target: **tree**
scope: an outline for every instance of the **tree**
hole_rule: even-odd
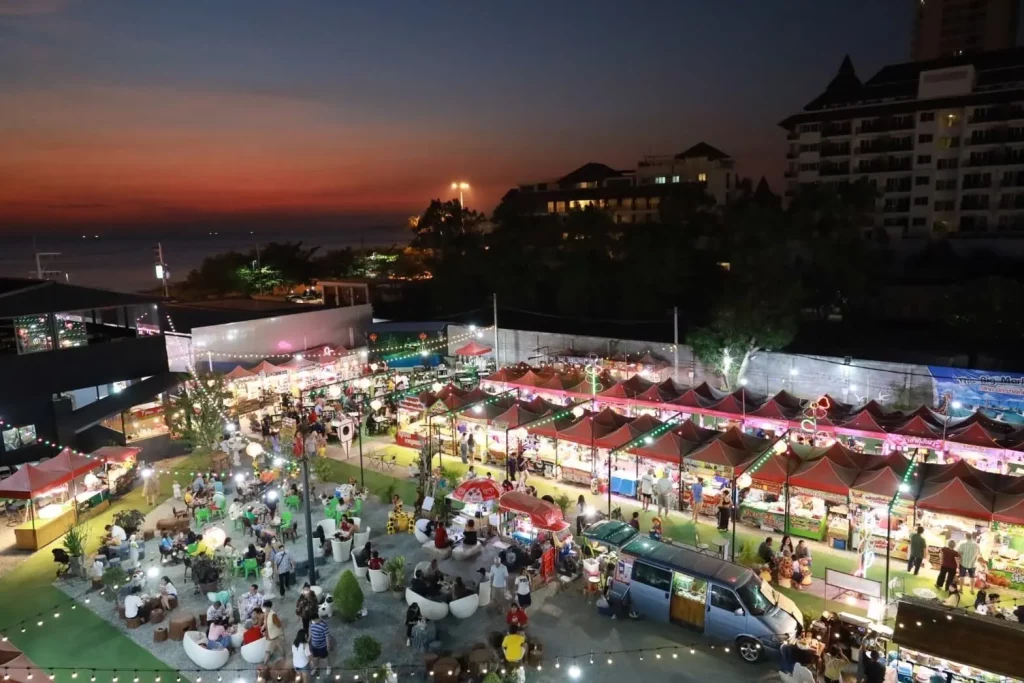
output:
[[[217,254],[204,258],[199,268],[191,270],[184,284],[184,289],[188,292],[200,295],[222,295],[242,291],[243,285],[238,273],[239,269],[251,264],[247,254],[231,251],[225,253]]]
[[[351,622],[357,619],[363,607],[364,597],[362,590],[355,576],[351,570],[344,570],[333,592],[335,606],[342,620],[346,622]]]
[[[167,416],[172,432],[176,434],[193,449],[215,449],[220,441],[225,430],[224,417],[224,401],[229,398],[222,375],[212,373],[197,377],[183,384],[181,393],[173,407],[166,408]]]
[[[277,270],[286,283],[293,284],[305,284],[314,276],[314,263],[313,258],[320,247],[303,248],[301,241],[295,242],[271,242],[261,247],[259,251],[258,265],[270,267]],[[252,250],[251,255],[253,261],[257,260],[256,250]]]
[[[364,266],[357,262],[365,259],[365,255],[361,255],[359,260],[351,247],[346,248],[328,251],[314,260],[312,266],[314,275],[323,278],[346,278],[359,274],[360,270],[366,271]]]
[[[796,285],[787,285],[785,280],[756,282],[734,285],[717,307],[709,325],[695,329],[686,337],[697,358],[719,375],[727,389],[735,389],[739,379],[744,376],[751,360],[758,351],[781,349],[791,342],[796,332],[796,314],[798,310],[799,290]]]
[[[270,293],[284,282],[279,271],[268,266],[260,267],[242,267],[238,269],[238,278],[242,282],[244,290],[248,294],[266,294]]]
[[[444,202],[435,198],[417,221],[410,221],[410,227],[414,233],[413,246],[444,252],[457,243],[459,238],[476,232],[483,220],[483,215],[475,211],[465,209],[456,199]]]

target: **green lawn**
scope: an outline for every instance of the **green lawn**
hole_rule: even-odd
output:
[[[0,581],[0,630],[38,666],[55,674],[57,680],[71,681],[71,671],[77,669],[84,675],[86,669],[117,667],[122,670],[121,679],[127,681],[127,674],[132,670],[148,671],[140,675],[140,683],[150,683],[157,674],[152,671],[170,672],[162,662],[82,605],[73,610],[68,597],[52,585],[56,566],[52,560],[51,549],[61,547],[59,541],[30,555]],[[91,553],[98,547],[105,525],[110,523],[117,512],[128,509],[151,510],[143,498],[141,487],[137,488],[85,523],[89,529],[88,548]],[[196,455],[185,459],[179,466],[184,470],[208,466],[209,456]],[[166,488],[165,498],[170,495],[172,476],[164,476],[160,488]],[[97,680],[101,683],[112,680],[113,672],[96,673]],[[42,619],[43,626],[36,625]]]

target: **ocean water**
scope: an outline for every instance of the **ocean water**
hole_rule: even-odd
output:
[[[206,256],[232,250],[244,252],[269,242],[301,241],[305,247],[319,246],[321,252],[348,247],[381,247],[407,243],[411,233],[404,226],[364,229],[298,232],[218,232],[210,234],[176,234],[163,232],[150,234],[115,235],[93,234],[0,237],[0,277],[35,277],[36,265],[34,254],[38,251],[60,253],[42,259],[43,268],[64,273],[69,283],[120,291],[133,292],[157,287],[154,247],[160,242],[172,283],[183,281],[191,270],[198,267]]]

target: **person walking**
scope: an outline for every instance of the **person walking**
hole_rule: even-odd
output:
[[[524,610],[532,604],[532,598],[531,593],[532,589],[530,579],[526,568],[524,567],[521,571],[515,582],[517,604]]]
[[[728,490],[723,490],[717,512],[717,529],[720,531],[728,531],[731,514],[731,492]]]
[[[303,630],[308,630],[311,622],[318,612],[319,607],[316,596],[312,591],[309,583],[307,581],[303,586],[296,604],[296,615],[301,619]]]
[[[956,577],[959,555],[955,548],[956,542],[951,539],[947,545],[940,550],[941,560],[938,576],[935,584],[936,588],[945,588],[948,590],[956,581]]]
[[[474,461],[475,459],[476,442],[473,434],[469,433],[466,441],[467,447],[467,454],[469,461]]]
[[[468,434],[463,433],[460,443],[460,448],[461,462],[464,464],[468,464],[468,453],[469,449],[468,440]]]
[[[927,545],[926,541],[923,535],[925,529],[921,526],[918,526],[914,534],[912,534],[909,540],[909,554],[907,570],[908,573],[912,571],[915,576],[918,575],[925,556]]]
[[[284,647],[284,633],[283,624],[278,614],[273,608],[273,602],[268,600],[264,602],[265,619],[263,628],[264,636],[266,639],[266,648],[263,663],[268,664],[275,655],[285,656]]]
[[[292,655],[293,667],[300,676],[303,683],[310,683],[310,670],[311,650],[308,641],[308,636],[307,631],[300,629],[297,633],[292,646]]]
[[[329,653],[330,629],[326,622],[317,614],[310,626],[309,633],[309,644],[311,659],[312,673],[316,673],[322,661],[326,666]],[[328,664],[325,675],[329,675],[331,670]]]
[[[669,509],[669,496],[671,495],[673,486],[672,481],[668,474],[667,470],[663,470],[660,477],[655,485],[655,493],[657,501],[657,508],[658,516],[667,520]]]
[[[508,595],[508,585],[507,587],[509,573],[507,568],[503,563],[500,555],[494,557],[493,564],[491,568],[490,573],[492,587],[491,596],[496,609],[501,610]]]
[[[640,497],[642,504],[642,511],[648,512],[653,497],[654,489],[654,470],[650,469],[642,475],[639,483]]]
[[[587,526],[586,511],[586,504],[584,496],[580,494],[576,506],[576,535],[579,536],[583,534],[583,529]]]
[[[702,504],[703,484],[702,478],[698,477],[695,483],[691,485],[691,491],[693,511],[693,521],[696,522],[698,521],[700,509]]]
[[[980,547],[975,540],[975,533],[968,533],[966,539],[958,546],[957,551],[960,556],[959,581],[962,593],[964,579],[969,576],[970,580],[970,592],[974,595],[974,587],[977,562],[980,554]]]
[[[294,582],[293,577],[294,563],[289,553],[283,544],[279,544],[278,548],[273,557],[278,576],[280,594],[283,598],[286,593],[286,589]]]

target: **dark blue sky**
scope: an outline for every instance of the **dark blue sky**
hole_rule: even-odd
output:
[[[88,0],[0,0],[0,147],[0,224],[214,221],[242,216],[324,215],[373,220],[409,215],[433,196],[446,196],[451,179],[466,179],[474,186],[466,202],[488,210],[513,183],[561,174],[589,160],[628,167],[647,152],[670,153],[703,139],[736,156],[742,174],[780,179],[784,139],[776,123],[820,92],[848,51],[862,77],[908,56],[912,2],[901,0],[797,0],[517,2],[378,1],[366,3],[239,0],[153,2]]]

